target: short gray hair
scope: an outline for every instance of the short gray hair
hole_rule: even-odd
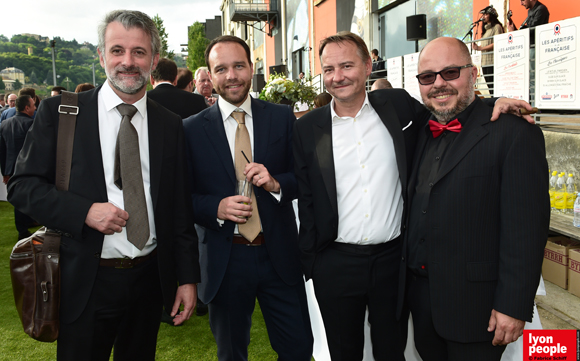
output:
[[[210,72],[209,71],[208,67],[200,67],[195,71],[194,78],[195,79],[197,80],[198,76],[201,71],[204,71],[206,74]]]
[[[116,21],[122,24],[126,30],[136,27],[144,31],[151,39],[152,56],[159,54],[161,47],[161,42],[157,28],[154,22],[147,14],[134,10],[116,10],[108,13],[98,27],[98,47],[102,54],[105,55],[105,35],[107,27],[109,24]]]

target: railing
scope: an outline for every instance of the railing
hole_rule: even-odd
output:
[[[560,110],[546,109],[532,116],[539,125],[555,128],[571,129],[575,131],[580,131],[580,109],[568,110]],[[530,89],[528,102],[535,107],[535,66],[530,66]],[[370,90],[372,83],[379,78],[388,78],[387,70],[380,70],[372,72],[366,83],[367,90]],[[486,81],[482,73],[480,79],[483,83],[479,82],[475,84],[476,89],[486,94],[487,88],[493,92],[494,88],[494,83]],[[530,64],[535,64],[535,51],[530,51]],[[466,45],[484,40],[492,39],[492,37],[478,39],[475,41],[465,41]],[[493,69],[493,64],[482,66],[482,68],[489,68]],[[493,54],[493,52],[481,52],[482,57],[488,54]],[[530,49],[535,49],[534,45],[530,43]],[[493,72],[487,75],[496,77]],[[403,82],[404,84],[404,75]]]
[[[235,1],[230,2],[230,14],[237,12],[267,12],[276,10],[275,4],[271,5],[269,0],[253,0],[249,2],[233,2]]]

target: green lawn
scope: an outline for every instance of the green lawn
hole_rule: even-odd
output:
[[[56,360],[56,343],[48,344],[32,340],[23,331],[14,305],[9,270],[9,257],[11,250],[17,239],[17,233],[15,229],[12,206],[6,202],[0,202],[0,360],[25,360],[29,361],[38,360]],[[209,328],[208,316],[199,317],[195,315],[181,327],[173,327],[162,323],[159,334],[157,349],[157,360],[193,360],[198,361],[217,360],[216,354],[217,350],[214,339]],[[278,355],[271,349],[259,305],[256,303],[256,310],[253,317],[253,326],[251,332],[251,342],[249,348],[249,360],[276,360]]]

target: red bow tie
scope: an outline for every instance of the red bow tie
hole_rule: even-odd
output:
[[[459,133],[462,128],[462,126],[460,122],[456,119],[452,121],[445,125],[442,124],[438,122],[431,120],[429,120],[429,127],[433,134],[433,137],[436,138],[439,136],[446,130],[453,132]]]

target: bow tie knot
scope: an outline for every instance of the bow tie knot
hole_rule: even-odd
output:
[[[453,132],[459,133],[462,128],[462,126],[460,122],[456,119],[444,125],[438,122],[431,120],[429,120],[429,127],[433,134],[433,137],[436,138],[439,136],[446,130]]]

